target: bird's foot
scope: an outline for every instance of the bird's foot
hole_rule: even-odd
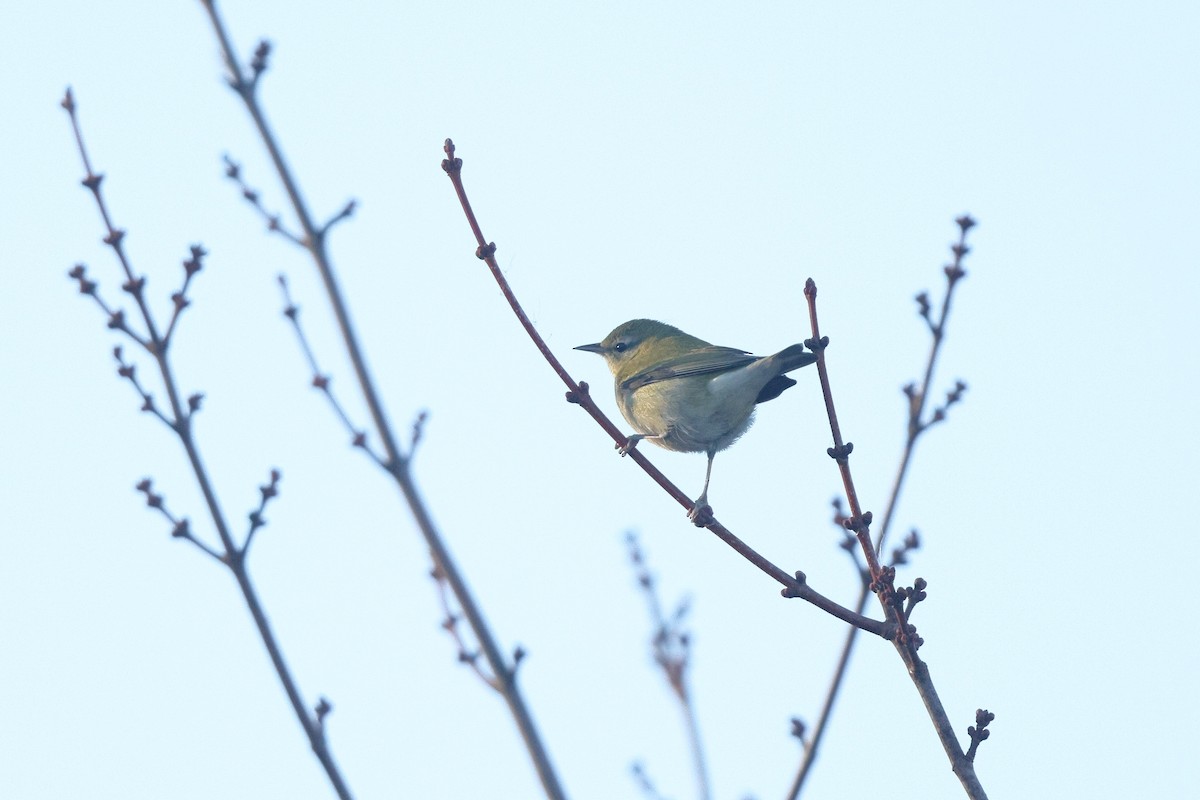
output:
[[[642,434],[633,434],[623,443],[618,443],[615,446],[618,451],[620,456],[624,457],[632,450],[636,447],[637,443],[646,437]]]
[[[688,513],[688,519],[697,527],[706,527],[715,521],[712,508],[707,502],[706,498],[702,497],[697,499],[691,510]]]

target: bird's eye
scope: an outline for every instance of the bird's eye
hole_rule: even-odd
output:
[[[628,348],[627,343],[623,342],[618,342],[613,346],[613,350],[618,353],[623,352]]]

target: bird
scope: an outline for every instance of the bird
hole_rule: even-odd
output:
[[[715,454],[736,442],[752,424],[756,405],[773,399],[798,382],[785,374],[815,362],[817,356],[796,343],[771,356],[759,357],[738,348],[716,346],[668,324],[653,319],[634,319],[617,326],[602,341],[573,348],[603,356],[613,376],[618,407],[635,432],[618,448],[623,456],[644,439],[671,451],[706,453],[708,461],[704,486],[687,517],[699,525],[710,512],[708,492]]]

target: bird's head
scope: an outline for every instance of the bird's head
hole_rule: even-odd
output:
[[[602,356],[619,384],[635,376],[709,344],[670,325],[650,319],[635,319],[621,324],[606,336],[601,342],[579,346],[574,349],[598,354]]]

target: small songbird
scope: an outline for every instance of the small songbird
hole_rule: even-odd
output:
[[[708,462],[704,487],[688,515],[694,522],[708,508],[707,495],[715,453],[732,445],[752,424],[755,405],[775,398],[797,382],[784,374],[815,362],[816,356],[797,343],[769,357],[757,357],[739,349],[715,346],[665,323],[639,318],[620,325],[600,342],[574,348],[603,356],[614,377],[616,397],[622,415],[635,430],[621,449],[623,456],[643,438],[671,451],[707,453]]]

